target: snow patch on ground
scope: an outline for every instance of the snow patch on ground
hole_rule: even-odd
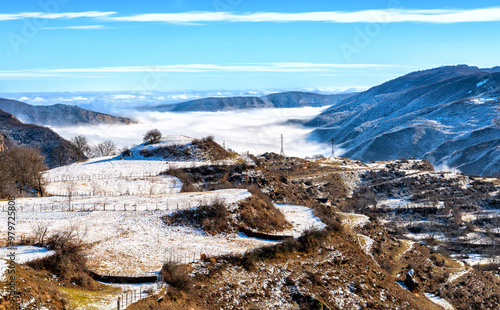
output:
[[[489,79],[486,79],[482,81],[477,83],[476,86],[476,87],[480,87],[487,83]]]
[[[483,254],[473,253],[469,253],[464,255],[456,254],[452,254],[451,257],[456,258],[454,259],[460,260],[466,263],[470,266],[480,265],[494,263],[500,263],[500,258],[491,258],[487,257]]]
[[[414,247],[412,246],[416,243],[414,241],[408,240],[402,239],[404,240],[399,240],[402,242],[406,244],[407,248],[407,249],[400,254],[399,257],[402,257]]]
[[[471,103],[474,104],[479,105],[487,103],[496,101],[496,99],[494,98],[473,98],[475,99],[471,99]]]
[[[56,252],[51,251],[41,247],[29,246],[18,246],[13,248],[4,247],[0,249],[0,279],[4,279],[4,274],[8,267],[8,263],[9,259],[8,255],[13,252],[15,253],[15,260],[14,260],[16,264],[22,264],[36,259],[41,258],[52,255]]]
[[[36,259],[41,258],[52,255],[56,251],[51,251],[41,247],[29,246],[17,246],[15,252],[15,260],[17,264],[22,264]],[[9,255],[9,253],[14,251],[12,248],[7,248],[3,247],[5,248],[0,248],[0,258],[7,259],[7,255]]]
[[[447,280],[448,285],[449,284],[468,273],[471,270],[467,267],[463,267],[465,268],[455,273],[451,274]]]
[[[310,229],[316,229],[320,230],[325,228],[326,226],[320,219],[313,214],[313,210],[309,208],[302,206],[293,205],[275,204],[278,209],[284,214],[288,222],[290,222],[294,226],[292,229],[281,232],[285,235],[292,235],[295,237],[299,237],[305,230]]]
[[[431,301],[436,304],[447,310],[454,310],[455,308],[446,300],[433,294],[429,293],[424,293],[425,297],[426,297]]]

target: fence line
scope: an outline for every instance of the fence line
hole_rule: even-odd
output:
[[[205,199],[197,199],[188,203],[167,202],[143,204],[127,203],[73,203],[69,204],[67,203],[45,204],[17,204],[16,208],[21,211],[42,212],[52,212],[56,211],[65,212],[103,211],[163,211],[184,209],[188,209],[205,203]],[[2,211],[6,212],[7,205],[2,205]]]
[[[47,190],[48,194],[53,196],[70,197],[68,196],[75,197],[101,197],[124,196],[132,196],[145,195],[144,191],[140,192],[136,191],[130,191],[126,190],[122,193],[110,192],[103,192],[81,191],[55,191]],[[149,195],[153,195],[168,194],[176,193],[175,189],[177,188],[176,183],[172,182],[173,183],[160,183],[164,185],[162,189],[158,190],[154,189],[152,191]]]
[[[139,173],[130,173],[108,174],[91,174],[75,175],[67,174],[69,175],[51,176],[45,176],[45,180],[49,182],[60,182],[73,181],[96,180],[114,179],[121,178],[129,178],[136,177],[134,178],[147,177],[152,177],[157,176],[161,173],[167,170],[166,167],[165,169],[153,171],[147,171]]]
[[[130,289],[121,293],[117,300],[117,310],[121,310],[125,309],[130,305],[142,299],[153,295],[159,292],[165,286],[160,280],[151,285],[141,285],[136,289]]]

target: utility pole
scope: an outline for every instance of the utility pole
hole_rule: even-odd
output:
[[[333,138],[331,139],[332,145],[332,149],[331,158],[337,157],[335,155],[334,143],[334,139]]]
[[[283,141],[283,134],[281,134],[281,150],[280,154],[281,156],[285,156],[284,152]]]

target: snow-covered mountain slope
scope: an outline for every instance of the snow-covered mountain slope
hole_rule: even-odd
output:
[[[189,101],[176,104],[160,105],[148,109],[156,111],[186,112],[191,111],[225,111],[251,109],[268,108],[284,108],[311,107],[320,107],[334,104],[353,95],[354,94],[343,94],[325,95],[302,92],[283,92],[260,97],[255,97],[251,96],[245,97],[213,97]]]
[[[444,165],[456,167],[465,173],[485,175],[500,173],[500,87],[500,68],[483,69],[465,66],[439,67],[438,68],[411,73],[373,88],[349,98],[329,108],[305,125],[316,128],[311,135],[310,139],[327,142],[333,138],[336,144],[345,151],[342,156],[366,161],[416,157],[427,159],[437,166]]]
[[[83,109],[79,107],[70,105],[60,104],[41,106],[32,105],[19,101],[0,98],[0,109],[11,114],[23,122],[41,125],[54,126],[82,125],[87,124],[132,124],[131,120],[124,118],[96,112]]]

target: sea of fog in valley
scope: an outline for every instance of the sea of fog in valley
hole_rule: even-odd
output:
[[[51,128],[64,138],[69,139],[77,135],[85,135],[92,145],[110,139],[120,147],[130,146],[141,143],[144,133],[153,128],[159,129],[163,135],[184,135],[196,138],[213,135],[218,143],[223,144],[237,152],[248,152],[258,155],[267,152],[280,152],[281,133],[284,137],[284,150],[287,155],[303,157],[319,154],[329,155],[331,151],[330,146],[306,140],[312,130],[301,125],[299,120],[308,120],[320,113],[326,108],[308,108],[270,109],[249,110],[243,111],[173,113],[168,112],[132,111],[124,112],[121,116],[130,118],[139,123],[130,125],[93,125]]]
[[[63,137],[69,139],[77,135],[85,135],[92,145],[107,140],[112,140],[119,148],[128,147],[142,143],[142,138],[145,132],[156,127],[165,135],[184,135],[196,138],[213,135],[218,143],[223,144],[237,152],[247,152],[257,155],[267,152],[280,152],[281,133],[284,137],[284,150],[286,155],[303,157],[321,154],[328,156],[331,152],[331,146],[307,140],[312,129],[303,127],[301,121],[312,119],[327,107],[315,108],[311,107],[303,108],[246,110],[218,112],[197,112],[177,113],[148,111],[143,108],[164,104],[172,104],[185,101],[209,97],[254,96],[264,96],[281,90],[219,90],[215,91],[181,91],[164,92],[156,91],[135,93],[131,92],[53,92],[0,94],[0,96],[14,99],[35,105],[50,105],[59,103],[78,106],[85,109],[130,118],[138,123],[131,125],[94,125],[63,127],[50,127]],[[358,91],[362,89],[332,89],[305,89],[301,90],[326,94]],[[339,149],[337,155],[343,152]]]

